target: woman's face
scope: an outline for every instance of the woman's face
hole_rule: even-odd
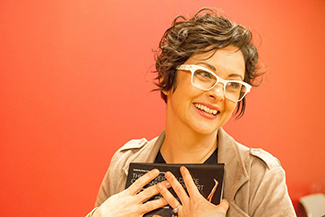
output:
[[[169,91],[167,94],[167,120],[172,124],[178,128],[184,127],[192,130],[199,134],[206,135],[214,132],[225,124],[230,118],[233,112],[236,107],[237,103],[229,100],[225,97],[222,83],[218,83],[214,88],[208,91],[203,91],[191,85],[191,71],[179,70],[177,74],[177,86],[175,92]],[[206,68],[212,71],[221,78],[227,80],[243,80],[245,73],[245,64],[242,52],[233,46],[228,46],[228,47],[214,51],[202,54],[195,54],[188,59],[184,64],[198,65]]]

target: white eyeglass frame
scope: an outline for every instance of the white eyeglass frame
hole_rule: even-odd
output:
[[[223,85],[223,90],[226,98],[234,102],[240,102],[250,91],[252,87],[252,86],[246,83],[246,82],[235,80],[226,80],[219,77],[212,71],[204,67],[197,65],[192,65],[184,64],[177,67],[177,70],[181,70],[190,71],[191,73],[191,84],[195,87],[199,89],[204,91],[208,91],[214,88],[218,83],[222,83]],[[211,87],[207,89],[196,86],[193,81],[194,77],[194,72],[199,69],[206,71],[210,73],[217,78],[216,83]],[[239,83],[245,86],[246,87],[246,91],[244,95],[238,100],[229,99],[227,96],[226,91],[226,84],[230,82],[234,82]]]

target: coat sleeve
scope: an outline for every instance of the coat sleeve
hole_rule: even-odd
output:
[[[97,206],[98,207],[107,200],[111,196],[120,192],[124,190],[126,181],[126,175],[123,171],[124,166],[129,164],[130,159],[134,156],[134,154],[146,144],[147,144],[147,140],[143,139],[137,140],[135,139],[128,142],[117,151],[113,156],[111,160],[110,165],[104,177],[98,192],[97,197],[95,204],[95,208],[85,217],[91,217],[95,211]]]
[[[251,171],[251,200],[249,204],[249,210],[250,216],[255,217],[265,216],[280,217],[284,216],[287,217],[292,217],[296,216],[291,200],[288,193],[285,176],[285,172],[278,160],[263,150],[259,150],[259,152],[255,153],[255,157],[256,157],[253,161]]]
[[[107,199],[113,195],[118,193],[124,190],[125,186],[126,176],[124,172],[123,174],[123,167],[125,166],[126,162],[130,155],[129,151],[125,151],[120,149],[114,154],[110,163],[110,165],[106,173],[100,186],[95,205],[97,207],[104,203]]]
[[[97,197],[95,204],[95,208],[89,213],[85,216],[88,217],[92,217],[97,208],[108,198],[111,196],[110,188],[111,182],[110,176],[112,168],[113,163],[115,162],[116,154],[114,154],[113,159],[112,157],[111,163],[105,175],[98,192]]]

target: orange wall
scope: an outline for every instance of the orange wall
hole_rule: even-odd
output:
[[[254,89],[248,98],[247,113],[241,120],[231,122],[224,128],[239,141],[251,147],[261,147],[277,156],[286,170],[290,194],[295,204],[300,196],[316,192],[325,192],[324,152],[325,130],[324,99],[323,92],[325,78],[324,41],[325,2],[321,0],[289,1],[271,1],[199,0],[195,1],[181,0],[142,0],[138,1],[88,0],[27,1],[11,0],[1,0],[0,7],[0,161],[1,168],[0,189],[0,216],[82,216],[91,210],[101,181],[114,151],[131,138],[153,138],[164,129],[165,107],[158,93],[148,93],[153,89],[151,67],[154,62],[152,51],[156,47],[163,32],[170,25],[172,18],[179,14],[190,14],[204,6],[212,6],[222,8],[230,18],[244,25],[260,35],[256,39],[261,55],[261,59],[269,69],[262,86]]]

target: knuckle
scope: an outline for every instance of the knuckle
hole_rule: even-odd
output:
[[[169,191],[165,188],[162,188],[159,192],[164,195],[167,195],[167,191]]]
[[[150,197],[150,196],[154,194],[153,189],[149,188],[147,188],[144,192],[145,195]]]
[[[175,191],[178,192],[182,191],[183,189],[184,188],[180,185],[178,185],[175,187]]]
[[[156,190],[160,193],[165,193],[166,189],[162,184],[163,183],[158,183],[156,186]]]
[[[148,202],[144,204],[144,208],[145,212],[148,212],[154,209],[153,204],[149,202]]]
[[[140,179],[139,179],[135,181],[134,184],[136,187],[142,187],[143,185],[143,181]]]

